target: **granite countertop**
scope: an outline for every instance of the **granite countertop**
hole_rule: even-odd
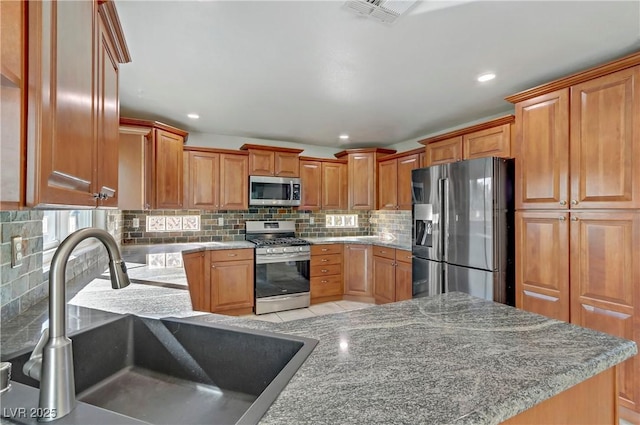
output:
[[[303,238],[313,244],[331,244],[335,243],[352,244],[368,244],[411,251],[412,247],[410,238],[406,238],[388,239],[377,236],[354,236],[348,237],[329,237]]]
[[[638,352],[635,343],[464,294],[455,292],[432,297],[376,306],[365,309],[279,323],[273,323],[212,314],[193,317],[188,320],[220,323],[318,339],[319,343],[262,419],[260,424],[307,423],[321,424],[346,423],[370,423],[393,424],[411,423],[446,424],[496,424],[625,360]],[[78,330],[105,320],[107,316],[98,314],[78,314],[73,326]]]
[[[321,341],[263,418],[261,424],[305,423],[456,424],[497,424],[633,356],[637,351],[636,343],[456,292],[433,297],[377,306],[366,309],[281,323],[272,323],[213,315],[199,316],[190,320],[224,322],[228,324],[314,338]]]

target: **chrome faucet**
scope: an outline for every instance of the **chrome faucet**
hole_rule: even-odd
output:
[[[45,412],[45,416],[38,418],[39,421],[48,422],[65,416],[73,410],[76,404],[72,348],[72,342],[66,335],[66,318],[67,314],[65,273],[68,260],[74,248],[85,239],[93,237],[102,242],[108,252],[111,283],[114,289],[124,288],[130,283],[124,262],[115,240],[108,232],[95,228],[83,228],[69,235],[59,246],[52,259],[49,278],[49,328],[44,330],[30,358],[23,367],[24,374],[40,381],[39,404],[39,411]]]

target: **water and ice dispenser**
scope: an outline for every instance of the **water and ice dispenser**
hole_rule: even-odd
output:
[[[430,247],[433,247],[433,226],[434,224],[433,219],[432,204],[414,204],[414,237],[415,245]]]

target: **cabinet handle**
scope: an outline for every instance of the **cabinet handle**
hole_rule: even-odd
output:
[[[329,250],[330,249],[324,248],[323,247],[321,251],[325,252]]]
[[[576,200],[571,200],[571,204],[574,205],[578,205],[578,201]]]
[[[321,283],[328,283],[328,281],[326,280],[321,280]]]
[[[383,250],[380,250],[379,253],[384,254],[387,252]]]
[[[563,216],[561,216],[557,218],[561,221],[565,221],[567,219]]]
[[[328,262],[328,259],[322,259],[321,262]]]
[[[571,221],[577,222],[579,220],[578,217],[571,217]]]
[[[567,201],[566,200],[562,200],[559,202],[561,206],[563,206],[567,205]]]
[[[322,269],[321,271],[322,273],[326,273],[329,271],[326,269]]]
[[[236,254],[228,254],[228,257],[235,257],[238,255]]]

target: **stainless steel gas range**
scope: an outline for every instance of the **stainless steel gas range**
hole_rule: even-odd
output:
[[[255,244],[255,314],[261,314],[306,307],[310,306],[310,242],[295,237],[295,221],[247,221],[246,226],[246,240]]]

